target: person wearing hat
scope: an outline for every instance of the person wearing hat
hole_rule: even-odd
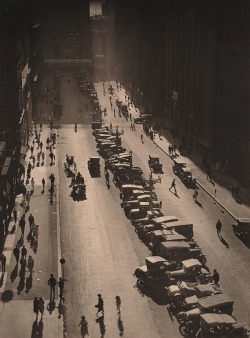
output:
[[[104,311],[104,302],[102,297],[101,294],[96,295],[98,296],[98,304],[97,302],[96,308],[98,309],[97,312],[97,313],[102,311],[103,313]]]

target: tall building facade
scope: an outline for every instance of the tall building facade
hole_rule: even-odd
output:
[[[177,131],[200,150],[209,154],[212,159],[241,182],[250,185],[250,146],[249,77],[248,73],[250,56],[249,40],[250,32],[250,5],[247,0],[193,0],[139,1],[119,0],[116,4],[117,49],[116,53],[119,66],[119,77],[131,91],[136,101],[141,102],[156,116],[162,116],[169,127]]]
[[[250,47],[249,43],[250,29],[250,3],[246,0],[229,0],[231,1],[220,0],[217,8],[218,16],[218,23],[217,27],[218,33],[217,45],[216,80],[216,88],[214,118],[213,143],[213,152],[233,176],[250,187]]]

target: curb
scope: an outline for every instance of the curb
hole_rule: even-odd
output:
[[[223,206],[220,201],[213,196],[197,179],[197,185],[201,188],[224,210],[233,218],[236,220],[238,219],[230,210]],[[161,148],[154,140],[151,140],[159,149],[173,161],[173,160],[166,151]],[[149,138],[149,137],[142,128],[142,132]]]

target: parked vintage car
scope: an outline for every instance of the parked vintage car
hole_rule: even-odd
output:
[[[189,306],[191,304],[195,304],[197,303],[197,299],[200,298],[208,296],[212,294],[222,293],[221,292],[221,291],[215,284],[211,283],[203,284],[199,284],[196,282],[192,283],[191,281],[190,283],[181,281],[176,284],[177,285],[172,285],[168,287],[166,287],[166,290],[171,306],[175,308],[181,308],[185,307],[185,305]],[[192,298],[189,297],[194,297]]]
[[[187,259],[183,261],[182,260],[182,265],[181,269],[173,271],[168,273],[168,279],[169,285],[175,284],[179,281],[185,281],[196,282],[201,280],[207,280],[207,282],[210,282],[212,278],[209,269],[202,265],[200,261],[197,259],[190,258],[192,259]],[[176,260],[177,264],[180,260]]]
[[[189,310],[197,306],[199,299],[213,295],[220,294],[221,292],[221,290],[217,288],[217,286],[216,285],[208,284],[198,285],[195,288],[195,294],[191,296],[189,296],[182,300],[179,298],[179,302],[178,306],[175,306],[176,308],[181,309]],[[174,304],[177,305],[177,303],[175,300]]]
[[[173,260],[180,261],[189,259],[194,258],[199,260],[202,264],[206,264],[206,258],[199,247],[192,248],[192,247],[189,243],[185,242],[177,241],[167,241],[169,242],[164,242],[160,243],[159,248],[159,253],[160,255],[168,260]]]
[[[144,187],[141,185],[130,184],[126,184],[121,186],[120,197],[122,199],[123,203],[128,200],[131,199],[135,199],[135,194],[132,192],[136,190],[142,192],[143,194],[144,190]]]
[[[88,161],[88,169],[92,176],[93,175],[100,175],[100,158],[98,157],[90,157]]]
[[[186,311],[182,311],[178,313],[177,317],[177,321],[181,324],[185,324],[188,322],[196,322],[199,326],[200,316],[201,315],[205,313],[223,313],[227,314],[232,315],[234,302],[230,297],[225,294],[217,294],[211,296],[205,297],[198,300],[197,305],[196,307],[190,310]]]
[[[149,168],[154,172],[162,172],[162,164],[160,162],[159,156],[155,155],[149,155],[149,161],[148,159]]]
[[[194,234],[193,229],[193,225],[191,222],[185,221],[180,221],[177,219],[175,220],[173,219],[170,224],[169,219],[170,216],[164,216],[162,217],[161,217],[154,219],[154,223],[158,225],[160,230],[160,228],[165,229],[172,229],[184,236],[190,241],[193,237]]]
[[[150,256],[145,259],[146,263],[147,264],[140,267],[139,267],[135,270],[134,274],[137,278],[138,279],[137,284],[142,285],[142,284],[148,286],[152,285],[154,282],[165,279],[166,275],[165,276],[166,271],[170,271],[178,267],[177,263],[173,261],[169,262],[165,259],[159,256]]]
[[[236,319],[232,316],[227,314],[207,313],[200,316],[200,327],[195,337],[200,338],[227,337],[225,338],[233,337],[231,338],[249,337],[249,328],[244,324],[237,323]]]
[[[174,164],[172,168],[175,175],[179,176],[182,171],[182,169],[186,167],[186,162],[184,160],[177,158],[175,159],[174,160]]]
[[[235,221],[237,222],[233,224],[233,230],[237,236],[238,236],[244,239],[245,238],[249,238],[250,234],[250,218],[240,218]]]

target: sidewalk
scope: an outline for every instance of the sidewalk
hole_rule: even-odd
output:
[[[1,337],[8,338],[20,337],[25,338],[36,337],[37,335],[47,337],[63,337],[63,328],[62,307],[58,308],[58,300],[56,296],[54,303],[49,300],[49,289],[47,282],[51,273],[55,274],[56,280],[61,275],[61,271],[58,271],[58,243],[57,239],[58,235],[58,198],[56,186],[52,202],[48,190],[50,186],[48,177],[50,173],[54,173],[56,178],[55,185],[58,184],[57,165],[51,166],[46,147],[46,139],[51,132],[48,126],[43,126],[41,133],[41,138],[45,155],[44,165],[36,166],[37,159],[31,173],[31,177],[33,177],[35,182],[35,187],[30,202],[30,206],[26,208],[25,217],[26,223],[24,237],[21,237],[21,231],[19,227],[19,221],[24,211],[21,205],[23,199],[22,195],[18,195],[15,202],[15,207],[18,213],[18,218],[16,226],[16,231],[13,231],[14,225],[14,221],[12,217],[9,226],[9,233],[6,238],[3,252],[7,258],[6,267],[6,272],[1,276],[0,283],[1,302],[0,309],[1,331]],[[34,260],[34,268],[31,274],[25,268],[21,268],[20,262],[16,263],[16,259],[13,255],[13,248],[18,244],[20,248],[24,245],[27,249],[27,259],[30,254]],[[35,296],[44,298],[45,308],[43,319],[36,321],[33,311],[33,300]],[[29,240],[27,236],[29,232],[29,225],[28,218],[31,212],[35,219],[35,224],[39,225],[38,241]],[[43,193],[41,181],[44,176],[46,181],[45,190]],[[26,185],[27,191],[32,191],[30,178]],[[32,163],[30,157],[30,151],[28,151],[26,157],[26,161]],[[36,158],[38,153],[37,144],[35,144],[34,154]],[[57,161],[57,144],[55,149]],[[32,141],[35,136],[31,136]]]
[[[201,156],[194,151],[188,158],[180,155],[177,157],[183,159],[192,171],[193,175],[197,180],[198,186],[205,191],[227,212],[234,218],[249,217],[249,212],[250,210],[249,203],[241,204],[236,202],[236,200],[232,197],[231,190],[232,185],[236,183],[239,185],[234,179],[223,172],[212,168],[213,182],[212,183],[206,179],[206,173],[202,166]],[[168,153],[168,146],[176,143],[173,138],[170,132],[165,132],[159,138],[159,134],[155,134],[155,137],[153,141],[165,154],[167,156],[171,158]],[[125,94],[127,99],[128,95],[124,88],[117,90],[115,81],[110,81],[110,83],[113,87],[115,89],[112,97],[113,107],[116,107],[115,102],[116,98],[125,101]],[[110,110],[109,102],[104,98],[103,94],[102,83],[97,83],[95,87],[98,93],[98,97],[102,108],[106,106]],[[139,117],[139,109],[130,104],[129,112],[132,116],[132,118]],[[242,186],[239,194],[242,201],[247,201],[247,191]],[[113,123],[116,120],[112,118],[112,113],[105,118],[104,117],[105,122],[110,121]],[[136,124],[136,130],[139,131],[144,132],[141,125]],[[106,81],[105,86],[107,90],[108,85]]]

